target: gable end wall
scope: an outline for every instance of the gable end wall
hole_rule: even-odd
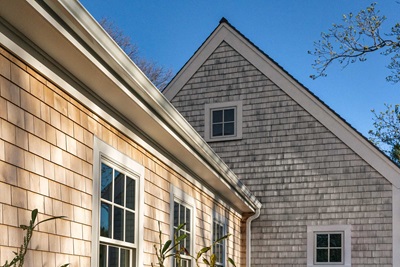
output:
[[[219,46],[182,88],[171,101],[174,105],[198,132],[204,137],[204,104],[242,100],[243,106],[243,139],[223,142],[210,142],[209,144],[263,204],[261,215],[252,225],[252,266],[305,266],[307,259],[307,225],[351,225],[352,241],[352,266],[392,266],[392,185],[325,127],[226,43],[222,42]]]

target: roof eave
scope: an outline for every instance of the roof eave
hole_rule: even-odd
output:
[[[78,1],[64,0],[45,0],[39,3],[32,0],[14,2],[10,4],[3,2],[1,15],[37,46],[44,49],[49,56],[57,61],[71,74],[111,106],[115,112],[143,131],[148,138],[152,140],[154,144],[164,149],[196,178],[206,183],[225,199],[229,201],[243,212],[254,212],[259,203],[240,182],[237,178],[185,120],[105,32],[83,7]],[[51,36],[41,40],[44,28],[34,27],[35,19],[53,34],[58,47],[48,41]],[[28,21],[20,20],[16,14],[20,14],[23,7],[36,18],[30,17]],[[57,18],[49,14],[49,10],[45,10],[43,3],[47,4],[51,12],[57,13]],[[95,75],[96,79],[89,79],[88,74]],[[32,7],[37,13],[33,12]]]

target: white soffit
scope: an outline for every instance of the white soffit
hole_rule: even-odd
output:
[[[268,57],[228,23],[222,21],[220,24],[169,84],[163,92],[167,99],[172,100],[181,89],[223,41],[227,43],[252,64],[274,83],[333,133],[356,153],[380,173],[397,188],[400,188],[400,169],[381,152],[348,124],[331,110],[308,90]]]
[[[103,99],[112,110],[122,116],[119,121],[123,123],[127,120],[127,125],[133,125],[139,129],[149,138],[155,142],[151,145],[157,151],[159,145],[174,158],[178,159],[189,170],[207,183],[238,208],[243,211],[248,212],[254,211],[258,203],[248,190],[239,183],[236,177],[195,131],[131,61],[106,34],[97,23],[77,1],[65,0],[46,0],[42,1],[26,0],[0,1],[0,15],[42,51],[46,52],[45,58],[51,58],[64,70],[69,72],[60,74],[59,70],[48,69],[38,63],[36,68],[50,78],[55,73],[66,78],[77,79],[78,83],[96,95]],[[79,95],[78,88],[73,88],[63,80],[65,87],[71,88],[68,92],[85,104],[91,104],[89,99],[84,99],[83,95]],[[94,105],[92,110],[99,115],[102,111],[104,116],[110,116]],[[56,19],[49,13],[56,12],[60,19]],[[39,2],[48,4],[51,9],[42,6]],[[72,74],[72,78],[67,76]]]

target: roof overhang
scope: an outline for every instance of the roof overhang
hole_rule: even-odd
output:
[[[198,184],[205,186],[208,190],[232,205],[240,212],[253,212],[261,205],[240,182],[235,175],[147,78],[108,35],[78,1],[64,0],[0,0],[0,14],[2,19],[0,35],[3,45],[12,51],[94,112],[125,133],[158,157],[168,160],[173,167],[175,166],[188,176],[194,177]]]

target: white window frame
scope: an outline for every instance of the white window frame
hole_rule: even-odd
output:
[[[211,232],[212,242],[214,242],[214,223],[216,223],[222,225],[223,229],[223,233],[221,237],[226,235],[227,233],[227,218],[218,213],[214,211],[213,213],[212,230]],[[223,240],[222,243],[223,251],[222,258],[222,262],[218,262],[217,264],[219,264],[216,266],[226,266],[227,252],[227,244],[226,240]],[[214,248],[215,247],[211,248],[214,249]]]
[[[242,101],[232,101],[230,102],[215,103],[205,104],[205,119],[204,136],[205,140],[210,142],[215,141],[222,141],[235,140],[242,139],[242,122],[243,116],[242,105]],[[212,111],[224,109],[228,109],[231,108],[235,109],[235,120],[234,124],[235,130],[235,135],[224,136],[220,136],[216,137],[212,136]]]
[[[172,185],[171,184],[170,191],[170,197],[171,201],[170,206],[170,220],[171,240],[175,239],[174,238],[174,203],[176,202],[191,210],[190,222],[191,236],[190,244],[191,250],[190,252],[193,256],[196,251],[195,245],[196,233],[195,222],[196,216],[196,204],[194,198],[190,196],[184,192],[180,189]],[[191,267],[195,267],[195,263],[193,259],[191,259]],[[175,266],[173,257],[171,257],[171,266]]]
[[[307,267],[337,267],[342,266],[347,267],[351,267],[351,225],[315,225],[311,226],[307,226]],[[316,234],[322,234],[324,233],[330,234],[339,233],[343,233],[342,240],[342,256],[343,262],[339,263],[315,263],[316,255]]]
[[[143,228],[144,184],[144,167],[127,156],[118,151],[114,148],[102,141],[96,137],[94,137],[93,190],[92,232],[92,249],[91,266],[95,267],[99,266],[100,241],[105,241],[106,238],[100,237],[100,219],[101,179],[101,163],[106,162],[119,170],[123,170],[124,172],[134,176],[136,179],[136,190],[138,194],[135,200],[136,209],[135,212],[135,246],[127,246],[129,248],[133,248],[136,253],[132,258],[135,262],[132,266],[143,266],[143,231],[138,230]],[[113,244],[124,246],[128,245],[125,242],[114,240]],[[109,245],[113,245],[111,242]]]

